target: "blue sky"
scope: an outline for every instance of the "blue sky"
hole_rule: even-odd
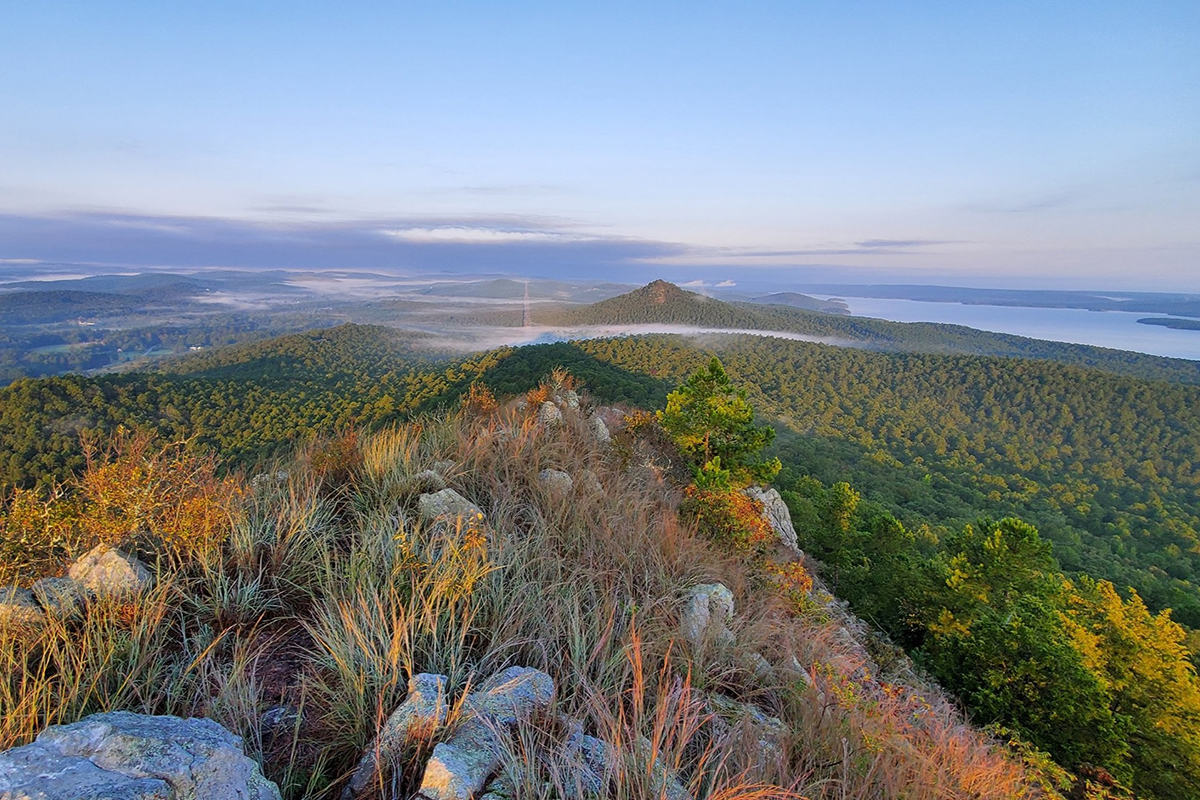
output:
[[[472,271],[591,277],[738,278],[881,280],[985,285],[1200,289],[1200,2],[1140,2],[361,3],[9,2],[0,5],[0,259],[143,266],[241,266]]]

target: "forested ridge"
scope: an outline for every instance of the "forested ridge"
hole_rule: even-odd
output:
[[[656,281],[637,290],[587,306],[539,308],[534,314],[537,323],[553,325],[629,325],[655,323],[714,328],[791,332],[873,350],[999,356],[1049,360],[1070,365],[1095,368],[1139,378],[1196,384],[1200,383],[1200,363],[1087,345],[1070,344],[977,330],[963,326],[938,323],[898,323],[879,319],[818,312],[780,305],[723,301],[690,292],[664,281]]]
[[[424,410],[465,389],[475,377],[502,358],[505,350],[447,363],[410,350],[411,337],[388,328],[345,324],[337,328],[293,335],[192,356],[165,365],[163,373],[135,373],[89,377],[73,375],[21,380],[0,390],[0,478],[6,486],[29,486],[63,480],[84,465],[78,435],[89,428],[107,434],[120,426],[146,428],[169,440],[191,439],[220,453],[227,467],[246,467],[312,435],[360,425],[373,425]]]

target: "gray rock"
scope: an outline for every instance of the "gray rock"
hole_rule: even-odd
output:
[[[32,593],[45,610],[63,616],[68,616],[79,612],[86,600],[87,592],[81,585],[71,578],[43,578],[33,583],[31,587]]]
[[[89,591],[97,595],[112,595],[116,596],[135,595],[149,588],[153,582],[152,576],[139,560],[101,543],[74,563],[69,570],[69,577]]]
[[[611,441],[611,434],[608,427],[602,418],[598,414],[592,416],[589,421],[589,426],[594,437],[601,445],[608,445]]]
[[[0,589],[0,625],[41,625],[45,619],[44,613],[35,601],[32,593],[26,589],[9,586]]]
[[[569,473],[561,470],[549,469],[544,469],[539,472],[538,477],[540,483],[544,487],[553,495],[562,496],[570,493],[573,487],[574,483]]]
[[[764,517],[785,547],[797,554],[803,555],[798,545],[797,534],[790,516],[790,512],[778,491],[774,488],[764,489],[758,486],[751,486],[744,490],[744,494],[751,499],[759,501],[764,506]]]
[[[528,718],[536,712],[548,707],[554,696],[554,681],[548,674],[532,668],[513,666],[493,675],[481,684],[478,690],[468,696],[465,706],[475,713],[485,715],[507,726],[515,725],[517,721]]]
[[[635,742],[636,751],[640,759],[644,761],[649,774],[651,789],[655,796],[663,800],[693,800],[691,793],[681,783],[675,771],[656,758],[651,742],[644,737],[639,737]]]
[[[263,713],[260,718],[260,726],[264,736],[275,736],[292,731],[300,721],[300,711],[295,707],[281,705],[272,707]]]
[[[601,795],[605,793],[616,764],[616,752],[609,744],[595,737],[584,734],[580,731],[572,731],[565,740],[563,748],[564,761],[571,766],[575,785],[569,785],[562,787],[576,797],[580,795]]]
[[[442,675],[423,673],[411,677],[408,684],[408,695],[387,720],[371,745],[363,755],[342,795],[343,800],[350,800],[361,796],[384,779],[401,753],[410,734],[415,729],[426,727],[431,728],[445,723],[449,710],[446,685],[448,678]]]
[[[715,719],[728,728],[733,728],[745,725],[749,726],[756,732],[758,749],[767,761],[779,761],[783,754],[783,741],[790,731],[786,724],[776,717],[767,714],[755,705],[740,702],[718,694],[713,694],[708,696],[708,705]]]
[[[699,647],[705,640],[710,639],[724,646],[732,645],[734,638],[728,627],[734,616],[734,599],[731,591],[721,583],[701,585],[694,587],[688,592],[681,617],[680,628],[681,635],[694,646]]]
[[[567,407],[574,410],[578,410],[580,406],[580,396],[573,390],[567,389],[561,393],[560,398],[563,404]]]
[[[768,660],[760,652],[750,652],[745,659],[747,665],[755,675],[760,682],[766,683],[774,678],[774,669]]]
[[[35,743],[0,753],[0,797],[4,800],[175,800],[177,794],[166,781],[158,778],[137,778],[100,768],[86,759],[75,757],[66,757]]]
[[[465,520],[482,519],[482,513],[478,507],[473,504],[453,489],[444,489],[436,492],[423,494],[418,498],[418,511],[422,519],[427,522],[460,518]]]
[[[433,463],[432,470],[444,476],[449,475],[455,466],[455,462],[452,460],[441,460]]]
[[[596,473],[590,470],[584,470],[580,477],[579,484],[586,493],[593,494],[603,495],[605,491]]]
[[[447,488],[446,481],[442,473],[433,469],[429,469],[414,474],[405,482],[411,487],[422,490],[426,492],[435,492],[443,490]]]
[[[542,424],[549,427],[557,426],[563,424],[563,416],[561,411],[553,402],[545,401],[540,407],[538,415],[538,421]]]
[[[468,800],[480,792],[499,764],[503,736],[518,722],[549,706],[554,694],[553,680],[545,673],[526,667],[511,667],[492,676],[466,698],[463,704],[463,717],[449,740],[436,745],[423,777],[419,794],[429,800]]]
[[[133,800],[223,800],[230,797],[245,800],[280,800],[279,789],[262,775],[257,764],[243,754],[241,740],[211,720],[110,712],[92,715],[74,724],[46,728],[33,744],[0,753],[0,798],[52,800],[117,798]]]

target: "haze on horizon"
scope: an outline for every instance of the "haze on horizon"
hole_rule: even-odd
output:
[[[433,271],[641,281],[659,275],[675,280],[858,281],[1200,291],[1200,5],[1190,1],[998,4],[765,2],[752,4],[617,2],[586,7],[546,2],[328,5],[313,3],[10,3],[0,31],[0,263],[105,267],[362,269],[405,274]]]

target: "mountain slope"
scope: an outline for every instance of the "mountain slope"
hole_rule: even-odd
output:
[[[1049,360],[1147,379],[1200,384],[1200,362],[1162,357],[1086,345],[1069,344],[977,330],[963,326],[932,323],[900,323],[871,318],[847,316],[758,303],[726,302],[682,289],[661,279],[632,292],[587,306],[535,310],[535,322],[555,326],[612,326],[648,324],[679,325],[714,329],[757,330],[795,333],[835,343],[874,350],[964,354]]]

